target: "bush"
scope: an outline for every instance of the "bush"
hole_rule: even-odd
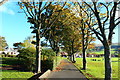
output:
[[[51,59],[47,60],[43,60],[41,61],[42,67],[42,72],[44,72],[48,70],[48,69],[52,70],[53,68],[53,60],[49,60]]]
[[[42,66],[42,72],[44,72],[49,69],[52,70],[53,68],[53,62],[55,54],[55,52],[51,49],[42,49],[42,53],[43,59],[41,62]]]
[[[5,54],[0,54],[1,57],[5,57]]]
[[[7,55],[7,57],[16,57],[16,55]]]
[[[47,60],[51,59],[49,60],[53,59],[54,55],[55,57],[55,52],[51,49],[42,49],[42,52],[43,58],[47,58],[44,60],[48,59]]]
[[[19,63],[21,66],[21,70],[26,71],[35,71],[35,65],[36,67],[35,63],[36,55],[35,57],[36,53],[35,54],[36,51],[30,48],[24,48],[18,51],[21,53],[17,56],[20,61],[20,63]],[[42,53],[41,54],[45,57],[47,58],[45,60],[44,58],[41,62],[42,68],[42,72],[44,72],[49,69],[51,69],[52,71],[53,65],[53,60],[54,58],[53,57],[55,56],[55,52],[51,49],[46,49],[42,50]]]
[[[28,48],[24,48],[18,51],[21,53],[17,56],[21,63],[19,63],[21,67],[21,70],[28,71],[34,71],[35,69],[35,51],[32,51]]]

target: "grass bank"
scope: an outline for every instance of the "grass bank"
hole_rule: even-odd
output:
[[[88,78],[92,80],[92,78],[104,78],[104,74],[105,76],[104,72],[105,68],[104,70],[104,58],[87,58],[87,70],[81,70],[82,68],[82,58],[76,58],[76,62],[75,65],[79,70],[83,72],[84,75]],[[112,78],[118,78],[118,71],[119,73],[118,68],[118,58],[112,58]]]

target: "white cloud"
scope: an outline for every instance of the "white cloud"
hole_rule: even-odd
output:
[[[0,6],[0,12],[6,13],[12,15],[16,14],[15,13],[12,9],[8,8],[7,5],[4,5]]]

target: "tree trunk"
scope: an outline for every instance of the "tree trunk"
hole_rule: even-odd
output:
[[[74,40],[73,38],[72,44],[71,48],[72,46],[72,62],[75,63],[74,51]]]
[[[75,60],[74,61],[75,57],[74,59],[74,54],[72,55],[73,59],[72,61],[74,62]]]
[[[104,45],[104,52],[105,64],[105,80],[111,80],[111,70],[112,72],[111,65],[111,60],[110,47],[109,45]]]
[[[41,71],[41,51],[40,40],[39,33],[36,33],[36,73],[40,73]]]
[[[68,58],[71,62],[70,58],[71,58],[70,54],[69,53]]]
[[[85,36],[84,29],[82,29],[82,46],[83,58],[83,68],[81,69],[86,70],[86,57],[85,50],[86,52],[85,45],[84,38]]]
[[[72,58],[72,62],[75,63],[76,61],[75,62],[75,57],[73,53]]]
[[[72,55],[70,53],[70,61],[72,61]]]
[[[36,28],[37,26],[36,39],[36,73],[41,73],[41,49],[42,51],[41,46],[40,37],[40,33],[41,23],[39,23],[38,27],[35,23]],[[40,17],[41,19],[41,15],[40,13]]]
[[[75,58],[73,53],[71,57],[72,57],[72,62],[75,63]]]
[[[57,65],[57,61],[58,63],[57,58],[59,50],[56,51],[56,57],[55,55],[56,60],[55,64],[56,62],[56,67]]]
[[[83,51],[83,70],[86,70],[86,58],[85,49],[83,49],[82,53]]]

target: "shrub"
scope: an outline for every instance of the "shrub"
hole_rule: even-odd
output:
[[[47,59],[49,60],[43,60],[41,61],[42,67],[42,72],[44,72],[48,70],[48,69],[52,70],[53,68],[53,60]]]
[[[54,55],[55,57],[55,52],[51,49],[42,49],[42,52],[43,58],[46,57],[48,61],[50,58],[50,60],[53,59]]]
[[[20,63],[19,63],[21,66],[21,70],[28,71],[35,71],[35,65],[36,67],[35,62],[36,55],[35,57],[36,53],[35,54],[36,51],[30,48],[24,48],[18,51],[21,53],[17,56],[20,61]],[[44,72],[49,69],[51,69],[52,71],[53,65],[53,57],[55,56],[55,52],[51,49],[46,49],[42,50],[42,53],[40,54],[45,55],[43,56],[47,58],[41,61],[42,68],[42,72]]]
[[[24,48],[18,51],[21,53],[17,56],[20,61],[20,63],[19,63],[21,66],[21,70],[28,71],[34,71],[35,69],[35,51],[32,51],[28,48]]]
[[[5,54],[1,54],[1,57],[5,57]]]
[[[41,61],[42,65],[42,71],[44,72],[49,69],[52,70],[53,68],[53,62],[55,54],[55,52],[51,49],[42,49],[43,60]]]

